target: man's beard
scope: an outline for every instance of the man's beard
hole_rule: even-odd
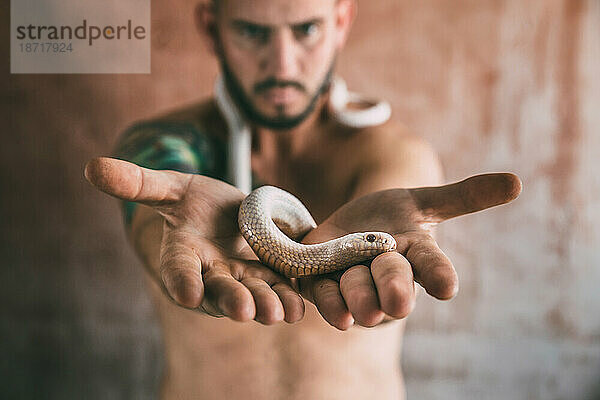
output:
[[[321,84],[304,110],[298,114],[290,116],[280,115],[272,117],[265,115],[256,109],[244,91],[241,85],[229,67],[223,55],[222,54],[219,58],[225,84],[230,95],[246,119],[252,123],[269,129],[278,130],[288,130],[297,126],[307,118],[315,109],[315,107],[321,95],[328,90],[332,78],[335,62],[335,58],[332,62]],[[269,78],[255,85],[253,89],[256,92],[261,92],[276,87],[293,87],[306,93],[306,88],[300,83],[293,81],[279,81],[273,78]],[[284,111],[279,109],[280,114]]]

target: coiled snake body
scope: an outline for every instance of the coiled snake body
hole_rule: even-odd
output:
[[[392,235],[382,232],[371,232],[351,233],[339,238],[322,243],[307,245],[297,242],[315,227],[316,223],[307,209],[297,198],[285,191],[272,186],[264,186],[255,190],[243,200],[239,210],[238,221],[241,233],[261,261],[270,267],[288,277],[297,277],[327,273],[347,268],[385,252],[395,250],[396,243]]]

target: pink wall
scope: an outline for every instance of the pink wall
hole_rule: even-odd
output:
[[[600,255],[593,249],[600,241],[600,178],[592,172],[599,168],[600,126],[600,2],[594,0],[502,1],[446,0],[360,2],[359,16],[346,51],[341,55],[339,72],[354,90],[385,97],[393,103],[394,117],[431,142],[441,155],[449,182],[480,172],[511,170],[523,178],[524,192],[514,204],[449,222],[439,230],[439,242],[455,262],[461,278],[461,292],[453,302],[440,303],[423,296],[409,321],[403,358],[409,398],[437,399],[580,398],[600,389],[594,385],[600,375]],[[3,386],[16,397],[145,398],[155,390],[160,362],[159,331],[143,286],[142,269],[124,240],[117,204],[89,187],[82,177],[83,164],[92,156],[109,153],[120,131],[131,122],[209,95],[217,68],[198,40],[191,20],[192,0],[173,2],[152,1],[152,75],[9,75],[7,61],[2,66],[2,119],[5,127],[0,154],[0,250],[4,266],[0,270],[2,317],[0,324],[0,352],[9,363],[0,363]],[[4,29],[1,52],[8,54],[8,32]],[[8,22],[8,9],[0,11]]]

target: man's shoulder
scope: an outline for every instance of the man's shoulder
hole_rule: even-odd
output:
[[[360,154],[359,168],[366,171],[370,170],[387,171],[392,175],[397,174],[402,176],[402,180],[406,182],[405,186],[412,185],[435,185],[440,183],[442,178],[442,169],[438,153],[428,141],[414,133],[404,125],[396,121],[391,120],[381,125],[361,129],[356,131],[349,140],[350,150],[353,154]]]
[[[155,117],[133,123],[120,136],[113,153],[116,157],[127,160],[148,168],[157,169],[168,169],[191,173],[201,173],[212,177],[219,178],[225,173],[225,139],[226,131],[218,110],[213,100],[209,99],[204,101],[174,110]]]
[[[368,150],[377,159],[384,157],[390,157],[397,158],[401,155],[409,155],[432,158],[433,157],[437,158],[437,153],[430,143],[410,130],[404,125],[396,121],[391,120],[380,125],[358,129],[351,135],[348,142],[350,147],[354,147],[363,151]]]
[[[183,130],[183,131],[192,130],[213,138],[223,139],[226,132],[226,125],[216,104],[213,98],[209,98],[198,102],[182,107],[164,112],[153,117],[137,121],[130,125],[127,130],[173,133]]]

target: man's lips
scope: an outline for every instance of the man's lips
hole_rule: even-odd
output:
[[[283,104],[288,104],[294,102],[298,98],[300,94],[299,90],[295,88],[290,86],[284,87],[274,87],[263,91],[262,96],[269,102],[280,105]]]

